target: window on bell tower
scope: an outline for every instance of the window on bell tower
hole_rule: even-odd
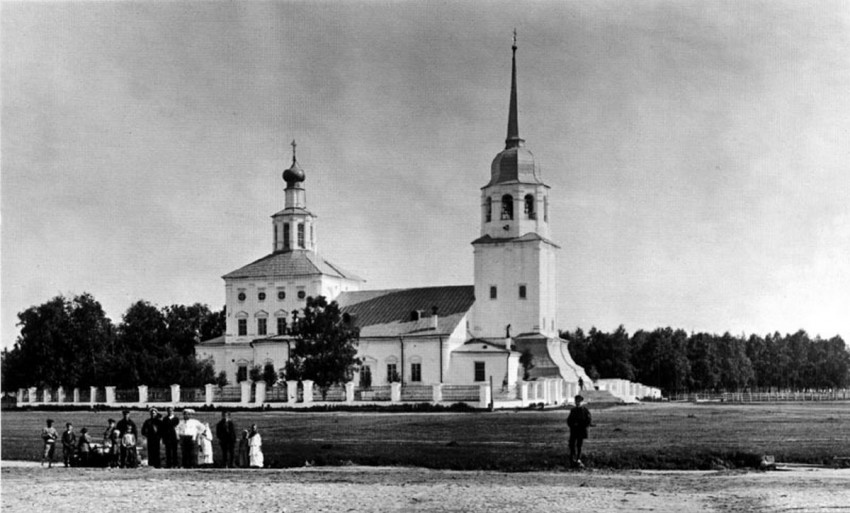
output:
[[[513,220],[513,199],[511,195],[503,195],[501,202],[501,220]]]
[[[297,235],[298,239],[297,243],[299,248],[305,248],[305,232],[304,225],[303,223],[299,223],[297,229]]]
[[[524,212],[528,219],[536,219],[535,206],[535,199],[533,195],[529,194],[524,197]]]
[[[491,222],[492,218],[492,199],[489,197],[487,197],[485,203],[485,222]]]
[[[291,249],[290,248],[290,227],[289,223],[285,223],[284,225],[283,223],[283,246],[285,250]]]

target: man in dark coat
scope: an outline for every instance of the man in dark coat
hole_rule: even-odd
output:
[[[575,405],[568,415],[567,423],[570,430],[569,446],[570,454],[570,462],[572,466],[582,468],[581,455],[583,440],[588,438],[588,429],[591,425],[591,415],[586,406],[582,405],[583,399],[582,395],[575,395]]]
[[[172,407],[168,407],[166,416],[161,421],[160,428],[161,426],[160,437],[162,442],[165,446],[166,458],[166,468],[175,468],[178,466],[177,451],[178,442],[177,429],[180,419],[175,415]]]
[[[159,468],[161,465],[160,451],[161,429],[161,417],[157,410],[153,408],[150,411],[150,418],[146,420],[143,424],[141,432],[143,436],[145,436],[147,441],[148,463],[150,467]]]
[[[136,462],[132,460],[136,454],[135,450],[136,440],[138,433],[135,423],[129,417],[130,413],[129,409],[122,412],[123,418],[117,424],[116,429],[120,432],[119,439],[121,440],[120,455],[120,468],[136,467]]]
[[[222,452],[222,466],[225,468],[233,468],[234,464],[234,455],[236,440],[236,428],[232,420],[230,412],[222,412],[221,418],[216,427],[216,437],[218,438]]]

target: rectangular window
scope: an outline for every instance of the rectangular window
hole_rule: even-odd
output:
[[[305,237],[304,224],[300,222],[297,226],[297,235],[298,241],[297,239],[298,247],[301,248],[305,248]]]
[[[490,286],[490,299],[497,299],[497,287],[495,286]]]
[[[397,364],[393,363],[391,364],[387,364],[387,382],[393,382],[397,380],[398,376],[397,368]]]
[[[277,320],[277,334],[279,335],[283,335],[285,334],[286,326],[286,318],[284,317],[278,317]]]
[[[283,246],[285,250],[291,249],[290,248],[290,227],[289,223],[285,223],[283,226]]]
[[[473,380],[477,382],[482,382],[486,381],[485,362],[477,361],[474,364],[474,371],[475,375]]]
[[[247,366],[242,365],[238,367],[237,372],[237,383],[240,383],[248,380],[247,379],[248,370]]]
[[[519,299],[526,299],[527,296],[527,292],[526,285],[519,285]]]
[[[277,250],[278,248],[278,232],[277,225],[273,225],[273,227],[274,249]]]
[[[263,318],[257,319],[258,323],[258,335],[266,335],[267,333],[267,319]]]
[[[247,319],[238,319],[238,336],[246,336],[247,334]]]
[[[421,373],[421,363],[411,363],[411,382],[422,382]]]

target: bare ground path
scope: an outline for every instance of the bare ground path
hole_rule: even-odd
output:
[[[666,512],[701,511],[850,511],[850,470],[796,469],[785,472],[547,472],[511,473],[438,471],[414,468],[362,467],[331,467],[278,470],[127,470],[44,468],[25,462],[2,462],[2,511],[100,512],[123,511],[225,511],[229,513],[283,511],[369,512],[374,511],[402,512],[415,511],[472,512],[498,511],[583,512],[645,511]]]

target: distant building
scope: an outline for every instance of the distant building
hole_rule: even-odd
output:
[[[474,242],[474,285],[385,290],[361,290],[365,280],[322,258],[317,251],[316,217],[307,209],[304,183],[306,176],[296,160],[294,141],[292,165],[284,172],[286,208],[273,215],[273,253],[223,276],[226,296],[227,326],[225,335],[199,343],[196,352],[200,358],[212,357],[217,371],[225,370],[232,381],[245,381],[250,366],[271,363],[277,370],[285,365],[290,350],[286,329],[292,311],[302,309],[308,296],[322,295],[339,303],[347,320],[360,327],[359,356],[368,367],[374,384],[386,384],[395,373],[404,384],[469,384],[490,381],[511,386],[524,374],[518,359],[525,350],[534,355],[532,377],[561,377],[570,382],[592,382],[571,357],[565,340],[558,338],[557,325],[556,255],[559,248],[550,238],[548,186],[542,181],[536,161],[519,135],[516,77],[516,47],[514,43],[508,128],[505,148],[493,159],[489,181],[481,190],[481,234]]]

